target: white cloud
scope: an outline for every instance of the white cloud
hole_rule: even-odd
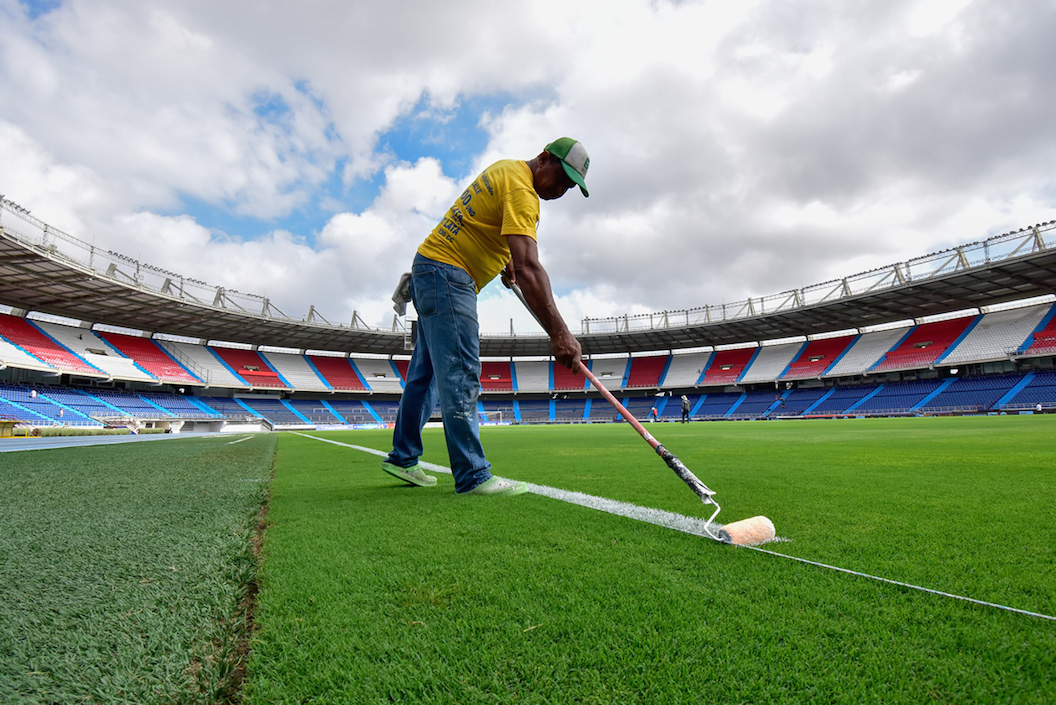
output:
[[[590,200],[576,194],[543,205],[539,244],[563,311],[575,331],[581,318],[719,304],[816,283],[1056,217],[1056,128],[1050,66],[1056,65],[1056,8],[1022,0],[1000,3],[922,0],[762,3],[618,0],[565,3],[406,2],[397,7],[319,0],[305,2],[70,0],[33,21],[15,0],[0,0],[0,192],[72,235],[214,284],[268,296],[290,315],[303,315],[312,304],[331,321],[347,322],[354,311],[373,325],[391,325],[388,295],[427,232],[475,172],[499,157],[531,157],[562,133],[582,139],[592,156]],[[379,139],[416,108],[445,128],[466,98],[509,96],[509,104],[479,117],[488,143],[454,167],[437,157],[418,158],[378,151]],[[178,212],[194,201],[261,223],[257,237],[230,237]],[[510,296],[487,289],[481,300],[482,327],[534,326]],[[276,226],[284,217],[325,208],[313,232]]]

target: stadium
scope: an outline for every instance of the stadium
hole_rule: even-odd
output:
[[[582,320],[579,335],[589,369],[641,419],[655,407],[659,421],[680,420],[679,396],[689,397],[693,421],[924,414],[1028,413],[1056,409],[1056,309],[1052,297],[1056,284],[1056,222],[1048,222],[846,278],[742,302],[644,315]],[[393,422],[412,343],[413,326],[394,318],[390,332],[369,327],[354,317],[350,326],[331,325],[312,311],[305,320],[290,319],[265,297],[229,291],[93,246],[46,224],[4,199],[2,227],[0,361],[3,371],[0,416],[25,428],[125,426],[169,431],[381,427]],[[482,423],[606,423],[617,417],[583,378],[553,363],[545,336],[484,335],[481,339],[482,368],[479,412]]]
[[[657,410],[655,432],[716,488],[732,517],[766,512],[777,524],[779,541],[758,552],[720,546],[668,523],[636,518],[642,509],[690,521],[708,514],[583,379],[554,364],[542,336],[484,335],[479,413],[489,454],[506,474],[531,480],[533,497],[488,504],[402,491],[379,472],[413,342],[414,324],[394,318],[391,330],[331,323],[314,313],[295,321],[264,297],[227,290],[82,242],[4,199],[0,216],[0,413],[6,444],[40,444],[36,453],[0,453],[5,511],[5,631],[12,645],[0,653],[4,700],[39,702],[660,702],[996,700],[1040,703],[1052,699],[1056,601],[1053,567],[1051,413],[1056,407],[1056,222],[1047,222],[845,278],[733,304],[583,321],[579,333],[589,370],[639,419]],[[156,443],[64,448],[46,445],[56,434],[129,433]],[[429,470],[445,473],[442,430],[429,429]],[[678,424],[685,394],[694,424]]]

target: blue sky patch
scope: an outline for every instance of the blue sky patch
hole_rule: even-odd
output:
[[[29,19],[35,20],[42,16],[47,14],[61,6],[61,0],[19,0],[19,4],[24,8]]]
[[[477,156],[487,147],[489,136],[480,124],[481,118],[485,113],[499,114],[506,107],[518,103],[512,95],[503,93],[485,96],[463,97],[450,109],[443,109],[432,106],[428,95],[423,96],[410,112],[396,121],[391,129],[379,136],[378,150],[392,154],[397,160],[413,163],[424,156],[440,161],[444,175],[458,181],[474,175],[469,173]]]

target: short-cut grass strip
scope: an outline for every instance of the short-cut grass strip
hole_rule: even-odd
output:
[[[253,543],[274,460],[277,436],[263,434],[232,446],[219,436],[0,455],[0,703],[214,703],[231,697],[237,686],[247,640],[247,599],[257,569]]]
[[[705,528],[707,524],[706,520],[610,499],[526,482],[530,492],[553,499],[644,522],[684,533],[711,539]],[[765,554],[851,575],[939,596],[1042,619],[1056,621],[1056,616],[1050,615],[968,597],[871,574],[790,555],[755,546],[737,546],[737,548],[748,548]],[[299,433],[306,437],[382,457],[387,457],[387,452],[311,435]],[[426,470],[451,474],[450,468],[429,462],[419,461]],[[716,532],[723,527],[717,522],[710,526],[712,532]]]

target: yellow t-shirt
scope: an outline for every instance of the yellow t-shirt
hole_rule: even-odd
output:
[[[525,235],[535,239],[539,215],[539,198],[534,189],[532,172],[523,160],[502,160],[486,168],[463,193],[419,247],[417,252],[431,259],[463,268],[473,277],[478,292],[503,270],[510,258],[510,250],[505,237],[512,234]]]

